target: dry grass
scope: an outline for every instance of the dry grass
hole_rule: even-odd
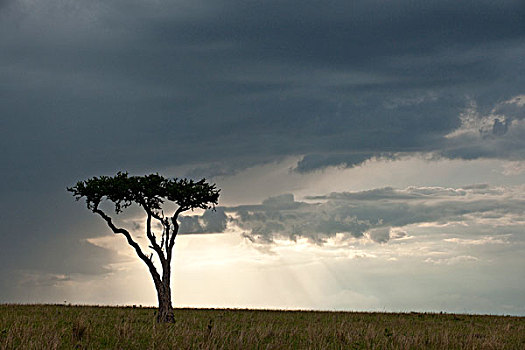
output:
[[[40,305],[0,305],[0,349],[9,349],[226,349],[423,349],[525,349],[525,317],[412,313],[402,314],[388,313],[310,312],[240,310],[176,309],[176,324],[155,324],[155,309],[84,306]]]

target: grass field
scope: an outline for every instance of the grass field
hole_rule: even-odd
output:
[[[50,305],[0,305],[0,349],[7,349],[169,349],[407,349],[525,349],[525,317],[413,313],[370,313],[204,309],[175,309],[176,324],[157,324],[154,317],[155,309],[147,308]]]

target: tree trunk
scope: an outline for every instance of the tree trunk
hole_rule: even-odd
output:
[[[167,281],[163,281],[157,285],[157,289],[159,305],[157,317],[157,323],[173,323],[175,322],[172,304],[171,301],[171,291],[169,278]]]

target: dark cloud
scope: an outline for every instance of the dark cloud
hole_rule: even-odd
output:
[[[339,233],[355,237],[361,237],[366,234],[374,241],[384,243],[389,240],[392,228],[399,228],[412,224],[436,222],[440,224],[465,221],[466,217],[477,216],[484,218],[501,218],[507,215],[519,217],[525,213],[525,203],[512,189],[490,188],[485,185],[479,185],[462,188],[422,187],[410,187],[404,190],[389,188],[384,188],[361,192],[335,193],[325,196],[308,197],[317,203],[295,201],[292,195],[286,195],[270,198],[259,205],[224,208],[233,218],[232,222],[246,232],[245,236],[254,242],[270,243],[277,239],[289,239],[306,238],[316,243],[322,243]]]
[[[48,192],[43,195],[28,190],[11,192],[9,198],[4,192],[0,209],[5,215],[0,216],[0,301],[5,302],[16,300],[23,302],[24,290],[30,286],[21,287],[21,283],[51,284],[59,280],[67,280],[71,275],[93,277],[110,273],[110,264],[122,261],[122,257],[110,250],[91,244],[88,239],[105,235],[109,229],[100,222],[93,220],[89,213],[78,210],[81,205],[75,206],[74,199],[64,192]]]
[[[465,95],[472,96],[487,105],[522,93],[522,62],[512,59],[523,47],[525,8],[520,1],[491,2],[487,1],[466,2],[432,1],[421,4],[408,1],[386,3],[382,1],[330,2],[307,1],[298,6],[295,1],[251,3],[232,1],[213,1],[201,5],[133,2],[95,2],[83,5],[52,1],[45,4],[19,4],[2,18],[2,104],[4,119],[2,145],[7,151],[3,156],[13,172],[10,182],[29,177],[36,165],[46,173],[56,170],[80,169],[93,173],[121,168],[141,169],[179,164],[199,164],[216,161],[242,167],[242,159],[263,160],[289,155],[307,155],[296,169],[303,172],[331,165],[355,166],[367,159],[396,152],[439,151],[442,136],[459,126],[458,115],[465,106]],[[444,156],[457,157],[453,152],[442,152]]]
[[[363,164],[366,161],[374,157],[374,153],[362,153],[353,155],[351,154],[334,155],[326,154],[310,154],[303,157],[297,164],[296,170],[300,172],[307,172],[318,169],[321,169],[328,166],[338,166],[351,167]]]
[[[385,243],[389,241],[390,239],[390,227],[383,227],[381,228],[377,228],[369,230],[369,234],[370,238],[376,242],[381,243]]]
[[[0,0],[0,9],[3,9],[7,7],[12,1],[10,0]]]
[[[474,159],[481,158],[503,158],[519,160],[524,158],[525,140],[525,106],[523,102],[524,94],[496,104],[490,111],[482,112],[477,105],[472,105],[462,113],[460,117],[462,124],[458,129],[445,136],[442,148],[438,153],[448,158]]]
[[[224,211],[224,209],[219,207],[214,210],[208,210],[203,213],[203,215],[195,215],[191,216],[187,215],[180,217],[180,226],[179,230],[180,234],[188,234],[211,233],[221,233],[225,231],[227,224],[228,219]]]

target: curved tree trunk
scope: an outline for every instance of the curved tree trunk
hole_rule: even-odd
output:
[[[169,278],[167,281],[163,281],[157,286],[158,302],[159,304],[157,316],[157,323],[173,323],[175,322],[172,304],[171,301],[171,291]]]

